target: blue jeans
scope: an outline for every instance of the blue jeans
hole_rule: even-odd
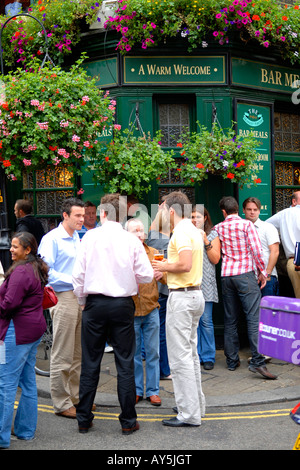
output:
[[[136,348],[134,360],[135,372],[136,395],[144,397],[144,372],[141,351],[141,337],[143,337],[146,359],[145,363],[146,381],[146,397],[149,397],[153,395],[159,395],[159,380],[160,376],[159,359],[159,313],[157,308],[156,308],[146,316],[138,316],[134,317],[134,325],[136,341]]]
[[[262,297],[267,296],[278,296],[279,294],[279,284],[278,280],[276,276],[271,276],[271,279],[267,281],[266,285],[262,290],[261,288],[261,293]]]
[[[198,343],[197,348],[200,362],[215,362],[215,344],[214,327],[212,317],[213,306],[213,302],[205,302],[205,306],[203,314],[200,319],[199,324],[197,331],[198,335]]]
[[[34,438],[37,422],[37,404],[38,406],[36,380],[34,366],[35,366],[37,349],[40,339],[33,343],[28,344],[16,345],[15,332],[13,321],[11,321],[4,341],[6,352],[6,364],[0,364],[0,448],[8,448],[10,444],[11,430],[13,419],[15,401],[18,385],[22,391],[14,422],[14,433],[20,439],[29,440]]]
[[[239,355],[238,318],[241,305],[246,318],[249,343],[252,354],[250,364],[256,367],[264,365],[264,357],[258,353],[257,347],[258,341],[259,313],[259,309],[261,298],[261,294],[254,272],[249,272],[244,274],[233,276],[221,277],[221,282],[224,307],[224,351],[228,367],[236,366],[239,361]]]
[[[160,307],[159,311],[160,325],[160,378],[166,377],[170,375],[170,369],[169,365],[167,348],[166,337],[166,311],[168,296],[161,294],[158,300]]]

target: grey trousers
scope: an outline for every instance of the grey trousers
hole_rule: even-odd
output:
[[[201,289],[193,291],[188,291],[170,292],[168,297],[166,323],[166,335],[169,361],[172,377],[176,404],[178,409],[177,419],[190,424],[201,425],[201,419],[205,414],[205,397],[202,390],[200,361],[197,350],[197,329],[201,315],[203,314],[205,302]]]

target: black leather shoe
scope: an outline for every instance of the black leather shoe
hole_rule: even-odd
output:
[[[163,425],[173,427],[196,427],[200,425],[198,425],[187,423],[177,419],[177,417],[175,417],[168,420],[164,420],[162,421]]]
[[[237,367],[238,368],[240,366],[240,362],[239,361],[234,365],[228,366],[228,370],[231,371],[235,371]]]
[[[88,427],[79,426],[78,429],[80,434],[81,433],[88,433],[89,429],[93,426],[93,423],[91,422]]]
[[[122,433],[123,435],[127,435],[131,434],[136,431],[139,430],[140,427],[138,422],[136,422],[136,424],[130,428],[122,428]]]
[[[204,362],[203,366],[204,370],[212,370],[214,367],[214,363],[210,361],[208,362]]]
[[[267,366],[254,367],[256,366],[250,365],[249,368],[250,371],[255,373],[256,372],[260,373],[264,378],[268,379],[273,380],[277,379],[277,376],[270,373],[266,367]]]

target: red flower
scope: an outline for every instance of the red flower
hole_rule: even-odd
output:
[[[227,178],[232,179],[236,176],[232,173],[228,173],[227,176]]]
[[[196,163],[196,167],[200,169],[204,168],[204,165],[202,163],[198,163],[197,165]]]
[[[253,15],[252,18],[254,20],[258,20],[256,21],[260,20],[260,19],[259,15]]]
[[[177,147],[183,147],[182,143],[177,143]]]
[[[8,110],[9,110],[9,108],[8,103],[3,103],[2,106],[3,109]]]
[[[4,167],[10,167],[11,166],[11,162],[8,160],[3,160],[3,162],[2,162]]]
[[[258,178],[254,180],[256,184],[257,183],[261,183],[261,179],[259,178]]]
[[[53,147],[54,146],[49,146],[49,150],[54,151],[56,151],[58,147],[57,146]]]
[[[108,163],[109,160],[109,157],[105,157],[105,159]]]

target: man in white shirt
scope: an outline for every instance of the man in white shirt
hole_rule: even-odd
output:
[[[139,429],[135,408],[136,396],[135,388],[134,365],[135,338],[134,331],[134,303],[132,296],[138,293],[138,284],[149,283],[153,278],[153,270],[142,244],[137,238],[123,229],[120,221],[124,220],[127,209],[125,200],[118,194],[108,194],[101,199],[100,214],[101,226],[87,232],[82,239],[80,248],[73,272],[73,284],[75,294],[84,308],[82,318],[82,368],[80,380],[80,401],[77,407],[77,419],[80,433],[86,433],[92,425],[93,416],[92,411],[93,402],[99,380],[100,368],[106,342],[109,341],[114,350],[116,365],[118,373],[118,396],[121,408],[121,413],[119,417],[123,434],[130,434]]]
[[[277,229],[271,224],[260,219],[259,217],[261,209],[261,203],[259,199],[255,197],[248,197],[243,203],[243,210],[246,219],[252,221],[258,233],[261,242],[266,270],[268,276],[265,287],[261,291],[261,296],[272,295],[270,296],[279,295],[279,286],[276,265],[279,254],[279,247],[280,241]]]
[[[82,310],[73,291],[72,272],[77,252],[80,246],[80,240],[77,231],[81,229],[84,219],[84,204],[82,200],[70,198],[64,201],[62,209],[63,220],[58,227],[50,231],[43,237],[39,246],[39,253],[49,267],[49,283],[56,292],[58,299],[57,305],[50,310],[53,322],[53,340],[50,365],[50,381],[51,395],[55,413],[61,416],[76,419],[76,413],[75,406],[79,400],[79,386],[81,363],[81,318]]]
[[[287,272],[292,284],[296,298],[300,298],[300,271],[295,271],[294,258],[296,242],[300,242],[300,190],[294,193],[296,205],[283,210],[277,213],[265,221],[274,225],[277,229],[279,231],[281,240],[287,260]]]

